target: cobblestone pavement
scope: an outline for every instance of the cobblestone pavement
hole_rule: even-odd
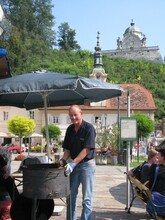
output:
[[[125,209],[127,200],[127,190],[126,177],[124,171],[127,169],[123,166],[100,165],[96,165],[96,170],[94,190],[93,207],[93,211],[92,220],[140,220],[151,219],[146,212],[144,207],[138,199],[135,200],[131,209],[131,213],[129,215]],[[55,211],[49,220],[66,220],[66,211],[65,198],[61,199],[54,199],[55,205]],[[79,191],[77,214],[77,219],[80,220],[81,210],[81,187]],[[12,161],[12,172],[16,171],[20,162],[16,161]]]
[[[138,199],[135,200],[131,209],[131,213],[129,215],[125,209],[126,208],[127,198],[126,187],[127,189],[126,178],[124,172],[126,169],[125,167],[106,165],[96,165],[96,173],[94,190],[93,213],[92,220],[133,220],[131,219],[137,220],[141,220],[150,219],[149,215],[146,212],[144,207]],[[66,212],[65,207],[60,216],[52,216],[49,220],[62,220],[66,219]],[[78,219],[80,220],[81,210],[81,189],[79,190],[78,209]],[[54,202],[58,205],[59,200]],[[60,202],[59,205],[63,205]]]

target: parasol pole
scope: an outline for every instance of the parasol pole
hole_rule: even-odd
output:
[[[127,166],[126,173],[127,171],[127,174],[130,169],[130,142],[128,139],[127,143],[127,147],[126,162]],[[127,117],[131,118],[130,117],[130,89],[128,86],[127,97]],[[129,207],[130,201],[130,183],[127,177],[127,208]]]
[[[45,123],[46,135],[47,149],[48,153],[47,151],[48,155],[48,162],[50,159],[50,153],[49,138],[48,123],[47,107],[47,95],[45,92],[43,95],[44,104],[45,116]]]

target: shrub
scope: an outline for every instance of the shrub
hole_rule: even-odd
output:
[[[44,147],[40,145],[38,146],[31,146],[30,150],[32,151],[30,152],[42,152],[40,151],[44,149]]]

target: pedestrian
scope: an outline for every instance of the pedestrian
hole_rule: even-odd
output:
[[[0,155],[0,183],[5,189],[6,187],[6,190],[9,194],[11,198],[12,201],[14,201],[14,200],[19,194],[19,192],[15,184],[13,177],[9,175],[9,173],[7,171],[7,163],[4,159],[2,155]]]
[[[70,191],[71,201],[70,208],[68,205],[67,218],[69,220],[76,220],[76,211],[77,207],[76,206],[77,202],[78,190],[81,183],[82,187],[82,207],[81,220],[91,220],[92,215],[93,189],[94,184],[95,162],[94,158],[95,154],[95,139],[96,133],[93,125],[83,120],[82,115],[82,111],[78,105],[74,105],[69,108],[69,114],[72,124],[67,128],[63,144],[62,146],[64,150],[63,156],[60,161],[61,166],[66,167],[64,172],[66,176],[70,176]],[[70,157],[70,163],[68,161]],[[70,212],[71,209],[71,214]]]

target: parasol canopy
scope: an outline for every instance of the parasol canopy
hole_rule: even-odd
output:
[[[115,97],[120,96],[123,91],[121,85],[112,84],[98,80],[68,74],[64,74],[48,71],[39,71],[11,77],[0,80],[0,106],[13,106],[21,108],[26,108],[27,110],[44,107],[45,111],[45,119],[46,133],[47,145],[49,142],[48,124],[47,113],[47,107],[56,106],[69,106],[74,104],[83,105],[87,100],[91,102],[97,102],[111,98]],[[50,154],[50,150],[48,145],[48,157]]]

